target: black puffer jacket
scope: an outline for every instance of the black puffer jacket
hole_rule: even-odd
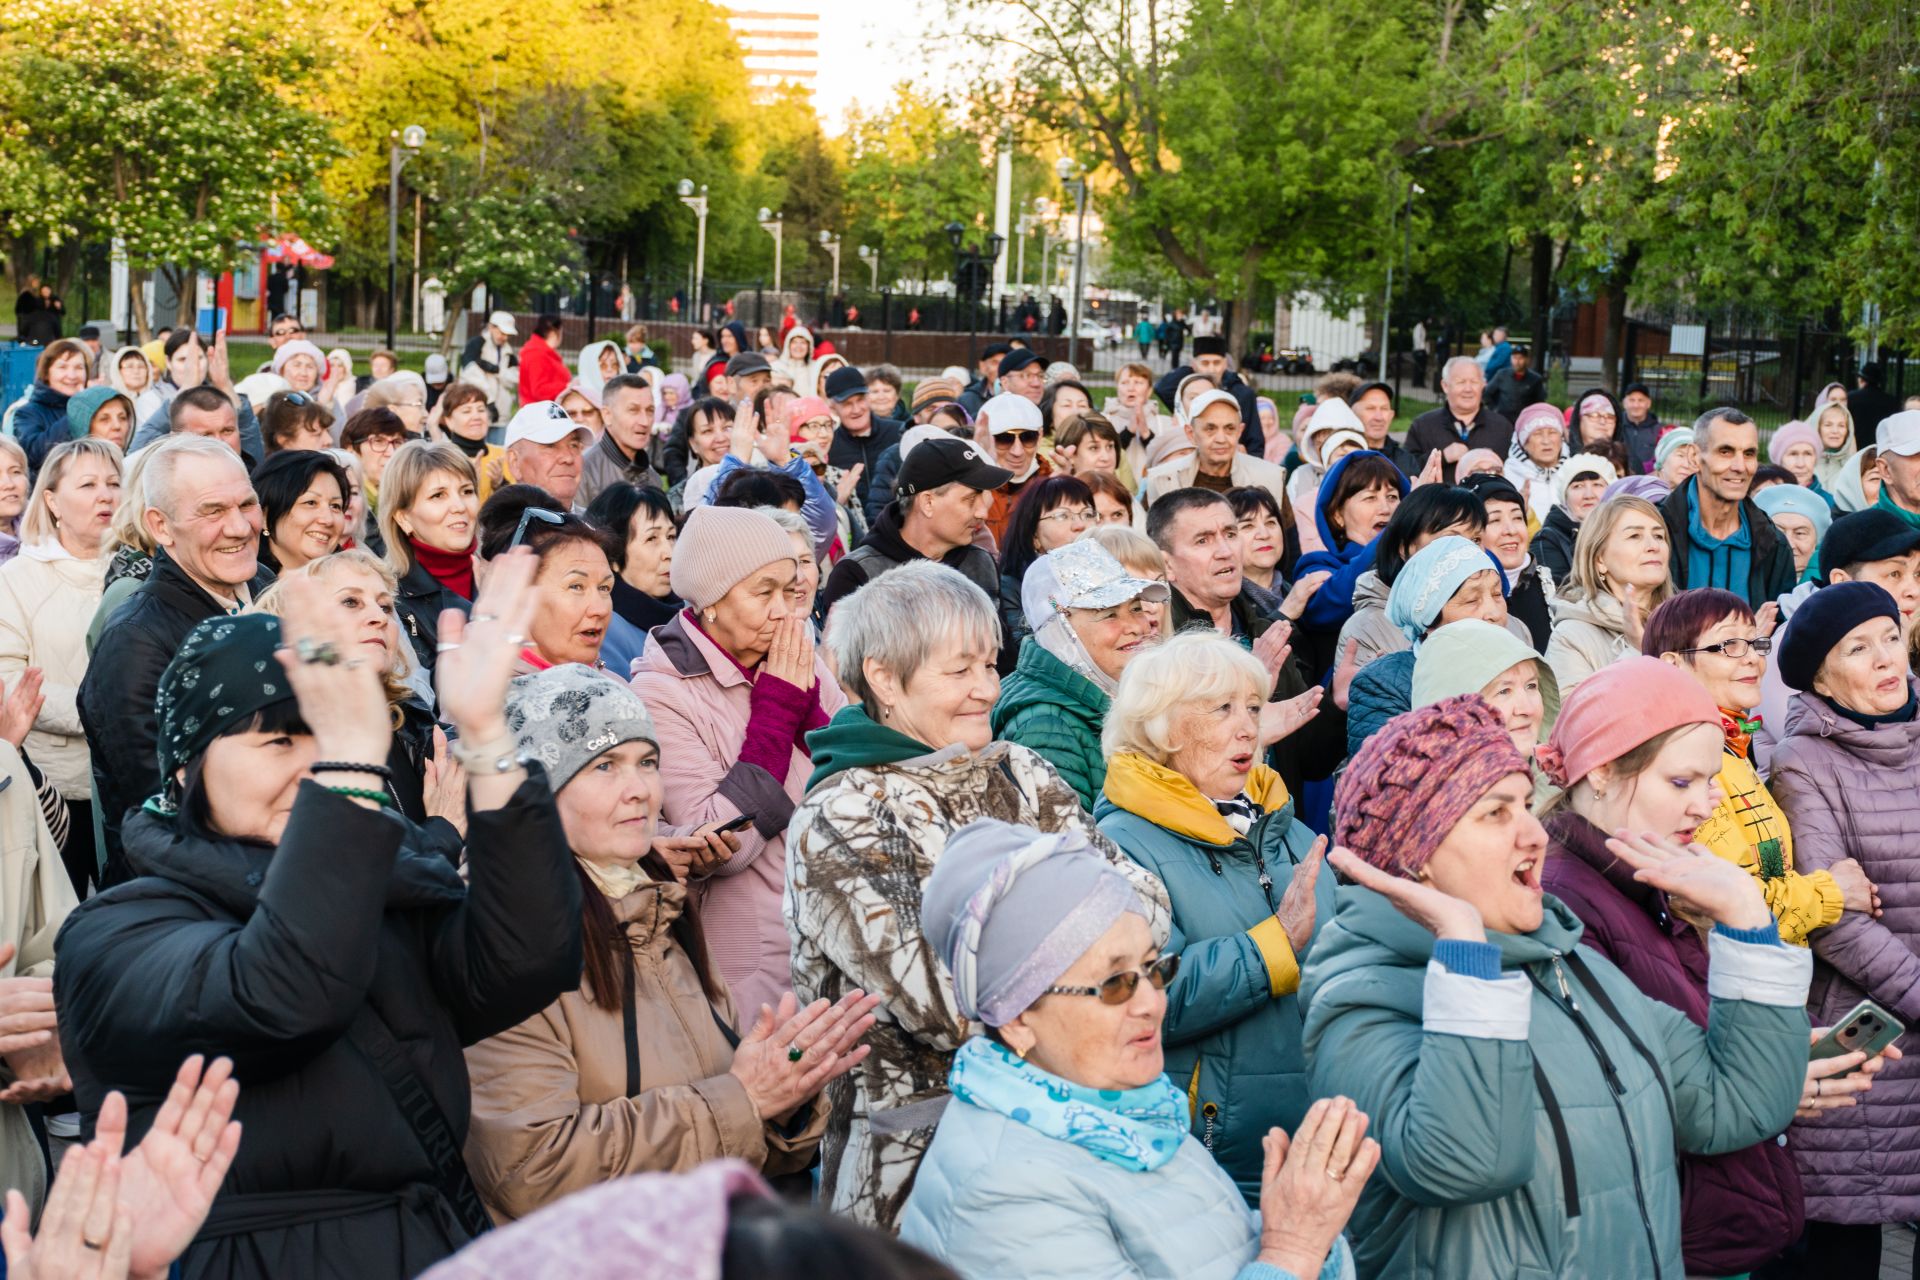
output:
[[[181,1060],[197,1052],[234,1059],[244,1140],[205,1229],[181,1260],[184,1276],[290,1280],[394,1280],[415,1276],[471,1238],[436,1183],[434,1165],[364,1046],[387,1037],[396,1058],[445,1119],[456,1153],[467,1132],[470,1095],[462,1048],[513,1026],[577,986],[582,965],[579,886],[547,779],[536,767],[505,807],[471,816],[465,883],[436,841],[397,819],[303,783],[279,848],[183,832],[183,820],[143,810],[126,821],[126,850],[137,878],[95,897],[71,914],[56,941],[62,1048],[89,1131],[108,1089],[127,1095],[135,1141],[151,1123]]]
[[[224,613],[226,608],[193,581],[164,550],[158,550],[144,583],[127,598],[103,629],[79,689],[78,710],[91,754],[93,779],[105,840],[104,884],[113,885],[127,878],[121,853],[120,827],[123,816],[161,790],[154,705],[159,680],[177,650],[198,622]],[[273,574],[263,567],[248,587],[254,597],[272,583]]]
[[[1579,525],[1574,522],[1564,506],[1556,503],[1550,510],[1530,545],[1530,553],[1536,561],[1547,569],[1556,584],[1565,584],[1570,578]]]
[[[471,614],[471,602],[444,586],[416,561],[408,572],[399,579],[394,602],[402,628],[413,648],[419,666],[430,674],[437,660],[438,629],[441,613],[449,608]]]

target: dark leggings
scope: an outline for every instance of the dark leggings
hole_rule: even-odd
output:
[[[91,802],[69,799],[68,804],[70,823],[67,837],[61,848],[62,861],[78,898],[85,900],[89,882],[98,880],[98,867],[92,816],[93,806]]]
[[[1802,1238],[1779,1258],[1755,1271],[1756,1280],[1879,1280],[1884,1227],[1878,1224],[1843,1224],[1808,1220]],[[1920,1251],[1917,1251],[1913,1276],[1920,1280]]]

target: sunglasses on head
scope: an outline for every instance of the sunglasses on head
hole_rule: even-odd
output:
[[[557,525],[563,524],[565,519],[564,515],[545,508],[530,506],[523,511],[507,549],[510,551],[522,545],[531,521],[536,519],[548,524]]]
[[[301,407],[305,407],[317,403],[313,398],[306,393],[297,391],[287,391],[286,396],[286,403]]]
[[[996,440],[1004,440],[1021,444],[1031,447],[1037,446],[1041,438],[1041,432],[1033,430],[1022,430],[1018,431],[995,432]]]
[[[1047,988],[1043,994],[1097,997],[1105,1005],[1122,1005],[1133,997],[1143,976],[1156,990],[1164,990],[1176,976],[1179,966],[1180,957],[1177,953],[1164,956],[1142,969],[1127,970],[1113,975],[1097,986],[1087,987],[1058,986]]]

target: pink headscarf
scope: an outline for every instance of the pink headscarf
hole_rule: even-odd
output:
[[[1563,790],[1604,765],[1669,730],[1693,724],[1721,725],[1720,712],[1703,685],[1688,673],[1653,656],[1633,656],[1615,662],[1583,680],[1563,702],[1548,742],[1537,750],[1536,759],[1550,781]]]

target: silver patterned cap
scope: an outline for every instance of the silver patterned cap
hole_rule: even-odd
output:
[[[1107,609],[1137,598],[1163,603],[1171,597],[1169,587],[1163,582],[1133,576],[1102,544],[1084,537],[1052,551],[1035,562],[1023,581],[1022,601],[1030,626],[1036,630],[1051,616],[1068,608]],[[1037,608],[1043,616],[1035,617]]]

